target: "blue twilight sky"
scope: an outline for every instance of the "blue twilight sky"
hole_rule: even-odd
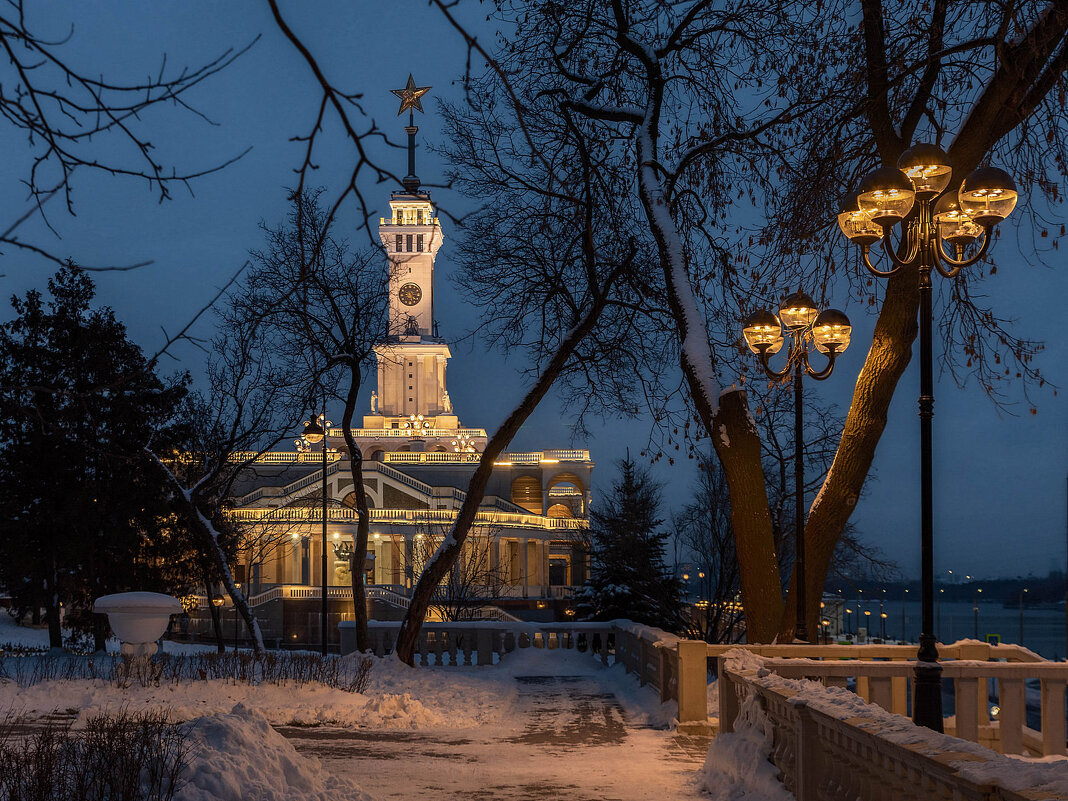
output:
[[[98,274],[99,300],[114,307],[136,340],[149,352],[190,318],[241,265],[248,250],[261,244],[259,221],[277,224],[286,213],[285,187],[292,185],[302,149],[290,137],[306,134],[319,97],[307,67],[274,26],[265,3],[190,3],[72,2],[31,6],[41,35],[60,38],[74,28],[66,55],[88,71],[123,79],[156,72],[164,52],[170,67],[196,65],[262,34],[261,40],[231,68],[195,89],[188,98],[216,124],[211,125],[174,109],[155,109],[146,119],[163,160],[189,168],[213,164],[251,147],[247,157],[222,172],[203,178],[162,206],[143,182],[87,174],[75,175],[75,218],[54,207],[50,218],[61,239],[36,222],[20,228],[21,235],[88,264],[153,260],[153,265],[133,272]],[[1037,393],[1038,416],[1000,414],[973,384],[961,389],[945,376],[936,388],[936,564],[938,569],[983,576],[1040,573],[1065,566],[1068,404],[1063,394]],[[366,110],[400,142],[404,134],[390,89],[403,86],[410,72],[437,97],[455,96],[466,53],[458,36],[426,3],[403,0],[392,3],[349,2],[287,3],[282,7],[292,27],[310,45],[330,78],[363,96]],[[908,575],[918,574],[918,428],[915,400],[918,376],[914,365],[901,382],[875,462],[876,475],[853,517],[863,539],[882,548]],[[467,338],[472,316],[450,283],[449,229],[438,260],[437,309],[442,334],[454,342],[448,387],[463,424],[493,428],[521,395],[518,367]],[[1029,237],[1007,230],[998,245],[999,273],[984,284],[1002,314],[1021,319],[1021,330],[1048,343],[1041,364],[1053,384],[1068,385],[1068,346],[1062,333],[1068,274],[1063,263],[1029,264],[1023,256]],[[587,443],[599,465],[597,491],[613,477],[612,461],[645,447],[648,422],[610,420]],[[0,123],[0,146],[5,154],[0,224],[4,229],[26,209],[20,180],[28,164],[25,142]],[[853,347],[829,382],[808,388],[845,407],[874,319],[856,303],[844,309],[854,320]],[[567,447],[570,443],[568,423],[551,397],[521,431],[512,449]],[[45,283],[50,265],[10,250],[0,255],[0,293],[5,297]],[[685,503],[694,477],[692,464],[657,465],[668,511]],[[333,185],[350,162],[344,143],[336,136],[320,163],[319,182]],[[429,113],[419,119],[421,144],[440,135],[431,102],[423,104]],[[197,350],[184,348],[173,366],[198,372],[202,358]],[[436,161],[421,150],[418,173],[427,183],[436,179]],[[363,187],[384,211],[391,186]],[[434,192],[435,201],[463,210],[462,201],[444,190]],[[403,152],[383,150],[399,175],[404,172]],[[472,3],[469,9],[476,24],[488,7]],[[204,321],[195,333],[210,335],[210,321]]]

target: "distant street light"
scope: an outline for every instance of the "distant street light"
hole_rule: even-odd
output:
[[[750,315],[743,324],[743,336],[750,350],[758,355],[765,374],[771,379],[783,379],[793,370],[795,440],[795,523],[796,579],[797,583],[795,639],[807,643],[805,554],[804,527],[803,374],[823,381],[832,374],[837,356],[846,350],[850,342],[851,325],[845,314],[831,308],[820,313],[811,297],[799,291],[787,297],[781,304],[778,317],[763,308]],[[781,371],[772,370],[769,363],[770,357],[781,350],[784,342],[783,328],[791,338],[786,364]],[[813,347],[829,359],[823,370],[813,370],[809,361],[809,351]]]
[[[1025,593],[1029,592],[1028,587],[1021,590],[1019,597],[1019,633],[1018,644],[1022,646],[1024,643],[1024,618],[1023,614],[1024,596]]]
[[[934,630],[933,493],[932,428],[933,406],[933,328],[931,270],[935,269],[946,278],[955,278],[962,269],[981,261],[990,247],[994,227],[1008,216],[1016,205],[1018,194],[1012,178],[999,168],[983,167],[966,176],[956,193],[945,194],[952,178],[952,166],[947,155],[937,146],[919,143],[901,155],[896,167],[882,167],[863,177],[859,189],[844,199],[838,220],[843,233],[861,248],[863,261],[871,274],[886,278],[904,269],[917,269],[919,286],[920,375],[919,413],[921,424],[921,569],[922,622],[919,648],[915,665],[913,722],[943,732],[941,675]],[[881,270],[871,262],[869,249],[881,239],[891,269]],[[891,231],[900,223],[903,241],[892,243]]]

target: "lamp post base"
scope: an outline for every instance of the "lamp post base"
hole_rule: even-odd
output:
[[[942,683],[942,668],[938,661],[936,641],[933,635],[920,634],[920,646],[914,671],[913,723],[943,733]]]

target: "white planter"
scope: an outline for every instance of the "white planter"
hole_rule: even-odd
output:
[[[156,652],[156,642],[166,631],[171,615],[183,611],[180,602],[172,596],[153,592],[128,592],[104,596],[94,601],[94,612],[107,614],[112,631],[122,644],[122,653],[136,656],[149,655]]]

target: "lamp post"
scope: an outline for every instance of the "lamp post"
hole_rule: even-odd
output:
[[[793,371],[795,442],[795,540],[797,589],[795,639],[807,643],[804,523],[803,400],[803,378],[805,374],[817,380],[825,380],[833,371],[836,359],[849,345],[851,326],[846,314],[831,308],[820,312],[811,297],[799,291],[783,299],[778,317],[764,308],[748,316],[743,325],[743,336],[749,348],[758,355],[764,372],[770,379],[783,379]],[[784,342],[783,328],[791,338],[786,364],[781,371],[772,370],[769,363],[770,357],[781,350]],[[813,370],[809,361],[809,351],[813,347],[829,359],[823,370]]]
[[[328,509],[327,488],[327,469],[328,447],[325,430],[333,423],[325,418],[325,411],[316,419],[305,421],[301,440],[296,441],[299,448],[302,441],[312,444],[322,442],[322,528],[321,561],[321,641],[322,655],[326,656],[328,652],[328,572],[327,549],[328,545],[327,520]]]
[[[895,167],[881,167],[864,177],[857,192],[845,197],[837,220],[844,234],[860,247],[866,268],[877,277],[889,277],[904,269],[917,269],[919,285],[920,387],[919,407],[921,451],[921,634],[915,670],[914,722],[940,732],[942,728],[941,674],[934,631],[932,430],[933,402],[932,269],[948,279],[985,257],[991,243],[993,228],[1010,214],[1016,203],[1018,192],[1009,174],[992,166],[977,169],[964,179],[956,193],[945,193],[952,179],[952,166],[947,155],[937,146],[919,143],[902,154]],[[884,270],[872,264],[870,250],[881,238],[890,267]],[[902,225],[902,241],[896,246],[891,240],[892,228]]]
[[[1030,591],[1026,588],[1021,590],[1019,597],[1019,635],[1018,644],[1022,646],[1024,642],[1023,633],[1024,622],[1023,609],[1024,594]]]

